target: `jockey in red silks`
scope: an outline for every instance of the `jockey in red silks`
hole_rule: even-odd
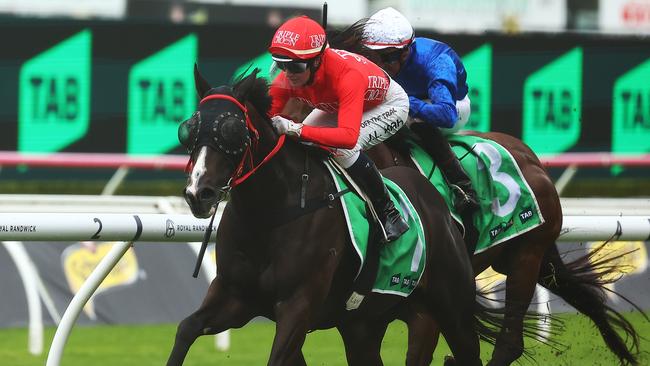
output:
[[[336,161],[343,166],[368,197],[379,217],[385,232],[384,242],[394,241],[408,230],[408,226],[395,207],[389,196],[378,169],[363,151],[389,138],[403,126],[408,116],[409,104],[408,97],[402,88],[380,68],[362,56],[345,51],[328,48],[325,31],[317,22],[305,16],[300,16],[287,21],[277,30],[268,49],[281,72],[272,83],[270,93],[273,99],[270,115],[277,132],[302,140],[334,148]],[[295,98],[315,109],[300,124],[282,116],[283,109],[289,100]]]

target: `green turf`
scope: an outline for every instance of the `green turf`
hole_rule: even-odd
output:
[[[151,326],[100,326],[75,328],[68,342],[62,361],[64,366],[109,365],[134,366],[163,365],[171,347],[175,331],[175,325],[155,325]],[[232,331],[232,348],[227,352],[219,352],[214,349],[214,337],[201,337],[190,350],[185,365],[265,365],[270,349],[275,324],[268,322],[254,322],[241,329]],[[524,359],[520,365],[617,365],[616,359],[605,349],[600,337],[585,318],[573,315],[562,315],[567,329],[558,339],[569,347],[562,352],[554,351],[545,346],[534,345],[534,361]],[[303,349],[308,365],[346,365],[341,339],[334,330],[311,333]],[[0,329],[0,364],[10,366],[44,365],[46,356],[35,357],[27,354],[27,331],[23,329]],[[406,327],[401,323],[394,323],[389,327],[382,349],[382,355],[385,365],[403,365],[406,345]],[[650,334],[650,324],[638,314],[629,314],[628,318],[633,322],[640,334]],[[645,352],[640,357],[640,365],[650,365],[650,340],[643,340],[641,349]],[[441,365],[443,356],[449,352],[446,345],[440,345],[435,353],[433,365]],[[491,351],[491,346],[483,345],[482,357],[485,363]],[[46,329],[46,350],[53,336],[54,329]]]

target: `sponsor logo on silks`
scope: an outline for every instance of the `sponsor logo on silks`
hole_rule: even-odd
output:
[[[414,289],[416,286],[418,282],[416,279],[417,278],[412,278],[410,282],[410,289]]]
[[[411,278],[405,276],[402,281],[401,288],[408,288],[410,286],[411,282]]]
[[[295,46],[300,36],[299,34],[289,31],[278,31],[276,34],[274,42],[279,44],[291,46]]]
[[[381,124],[382,121],[389,118],[397,112],[395,108],[390,108],[389,110],[384,112],[380,115],[374,116],[366,120],[362,121],[361,126],[363,128],[373,124]]]
[[[310,35],[311,47],[314,48],[322,47],[323,43],[324,44],[326,37],[325,35],[321,34],[318,34],[314,35]]]
[[[80,242],[66,247],[61,255],[61,265],[70,290],[75,295],[101,260],[109,251],[115,243],[111,242],[93,243],[95,242]],[[130,285],[136,282],[140,271],[134,249],[130,248],[101,283],[93,295],[83,308],[85,314],[92,320],[96,320],[97,316],[95,312],[94,303],[93,299],[97,298],[99,294],[107,290]]]
[[[491,240],[493,240],[499,235],[509,229],[513,224],[513,219],[510,219],[510,220],[506,222],[502,222],[498,225],[490,230],[490,236]]]
[[[401,273],[391,275],[390,286],[394,286],[400,284],[401,280]]]
[[[533,210],[530,208],[524,208],[519,214],[519,216],[521,223],[524,223],[528,221],[532,218],[533,218],[534,214]]]
[[[172,238],[175,236],[175,232],[174,223],[172,220],[168,219],[166,221],[166,226],[165,237],[168,238]]]

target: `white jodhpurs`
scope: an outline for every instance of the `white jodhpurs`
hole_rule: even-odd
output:
[[[409,103],[408,96],[398,83],[392,80],[383,103],[375,107],[364,112],[362,117],[359,137],[355,146],[351,149],[336,149],[335,154],[335,160],[345,168],[351,167],[357,159],[360,152],[368,149],[384,141],[397,132],[400,128],[404,126],[408,117]],[[304,119],[303,124],[313,126],[336,126],[338,117],[337,113],[328,113],[318,109],[315,109]]]

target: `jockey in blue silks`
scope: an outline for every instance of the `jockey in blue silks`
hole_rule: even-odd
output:
[[[414,36],[414,31],[409,21],[395,9],[388,7],[373,14],[364,25],[363,42],[366,47],[376,52],[378,56],[378,64],[398,82],[408,94],[410,103],[409,124],[411,128],[422,140],[424,147],[440,167],[456,196],[456,207],[462,214],[466,209],[470,212],[478,209],[478,201],[470,180],[444,136],[459,131],[469,120],[471,107],[468,95],[467,74],[461,60],[454,50],[446,44],[435,40]]]

